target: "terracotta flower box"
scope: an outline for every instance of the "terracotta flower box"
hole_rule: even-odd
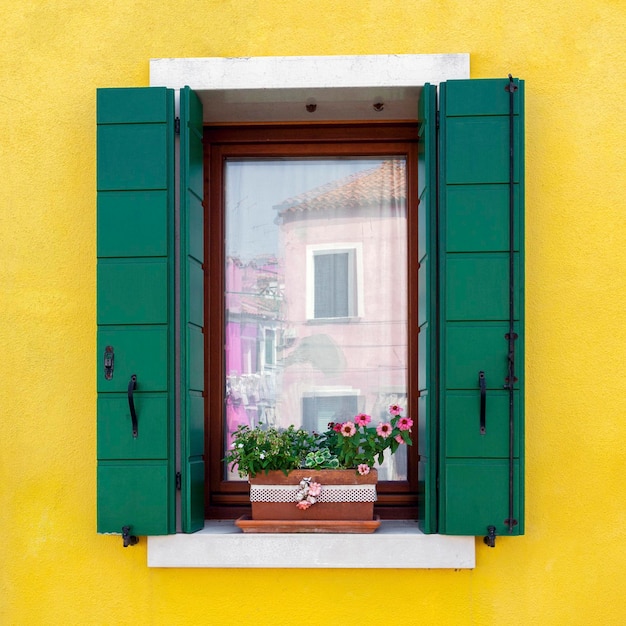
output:
[[[286,475],[279,471],[259,474],[249,480],[252,511],[252,519],[239,519],[236,524],[246,532],[373,532],[381,522],[373,517],[373,509],[376,498],[377,470],[372,470],[364,477],[351,468],[350,470],[295,470]],[[313,504],[304,509],[297,507],[300,482],[305,478],[321,485],[321,489]]]

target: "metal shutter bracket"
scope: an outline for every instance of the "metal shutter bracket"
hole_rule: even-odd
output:
[[[515,422],[514,399],[514,386],[518,379],[515,375],[515,342],[518,338],[518,334],[514,332],[515,298],[515,264],[514,255],[515,219],[514,194],[514,153],[515,149],[514,124],[514,118],[515,92],[519,89],[510,73],[508,77],[509,81],[505,89],[509,94],[509,329],[505,337],[508,342],[508,373],[504,387],[509,393],[509,507],[508,517],[505,521],[510,535],[518,522],[514,517],[514,453],[515,437],[514,428]],[[495,547],[496,534],[494,526],[488,526],[488,534],[484,538],[484,542],[490,547]]]
[[[509,528],[510,535],[518,522],[514,517],[514,446],[515,442],[514,425],[514,386],[517,379],[515,375],[515,340],[519,337],[514,331],[515,286],[514,263],[514,238],[515,234],[514,207],[514,96],[518,88],[515,84],[511,74],[508,74],[509,82],[505,89],[509,92],[509,141],[510,145],[509,164],[509,331],[506,337],[508,341],[508,376],[505,387],[509,392],[509,517],[505,522]]]

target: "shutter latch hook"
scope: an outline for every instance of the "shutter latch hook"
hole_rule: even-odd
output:
[[[484,543],[491,548],[495,548],[496,536],[496,527],[492,525],[488,525],[487,530],[488,534],[484,538]]]
[[[131,526],[123,526],[122,529],[123,547],[125,548],[129,546],[135,546],[139,541],[138,537],[130,534]]]

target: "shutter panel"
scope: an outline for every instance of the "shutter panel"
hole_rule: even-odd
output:
[[[204,526],[204,379],[204,274],[203,270],[204,248],[203,183],[204,179],[203,162],[203,115],[202,104],[194,92],[186,87],[180,92],[180,113],[181,123],[180,146],[180,249],[181,261],[180,267],[181,363],[181,469],[182,531],[193,532]]]
[[[518,338],[515,342],[515,371],[517,378],[512,397],[514,411],[512,463],[509,458],[509,392],[505,387],[508,373],[509,291],[509,122],[509,80],[462,80],[443,83],[440,88],[439,181],[440,363],[440,450],[439,533],[484,536],[493,525],[497,535],[523,534],[524,497],[523,348],[524,309],[523,270],[523,164],[523,81],[515,81],[513,178],[514,218],[514,325]],[[478,372],[485,372],[485,433],[480,434],[481,396]],[[509,530],[509,473],[512,466],[513,527]]]
[[[417,440],[419,459],[418,473],[420,493],[419,504],[419,520],[421,528],[427,533],[437,532],[437,504],[436,475],[437,443],[436,342],[437,302],[436,247],[437,243],[436,186],[436,89],[433,85],[425,84],[419,103],[418,186],[419,201],[418,210],[418,322],[419,326],[418,343],[418,379],[419,387],[418,410],[418,435]]]
[[[174,532],[173,359],[173,194],[173,126],[174,108],[173,91],[162,88],[102,89],[97,92],[97,231],[98,240],[97,295],[97,388],[98,392],[97,421],[97,522],[98,532],[122,532],[122,526],[129,526],[133,535],[165,534]],[[137,417],[137,436],[133,434],[129,386],[132,376],[136,376],[136,387],[132,395]],[[111,358],[112,370],[105,367],[105,358]]]

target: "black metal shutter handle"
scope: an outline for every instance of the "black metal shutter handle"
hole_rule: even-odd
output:
[[[486,382],[485,375],[484,371],[480,371],[479,374],[480,402],[480,434],[485,436],[486,432]]]
[[[134,403],[133,393],[136,388],[137,375],[133,374],[130,379],[128,386],[128,399],[129,407],[131,415],[132,423],[133,438],[137,438],[138,434],[138,425],[137,416]]]

